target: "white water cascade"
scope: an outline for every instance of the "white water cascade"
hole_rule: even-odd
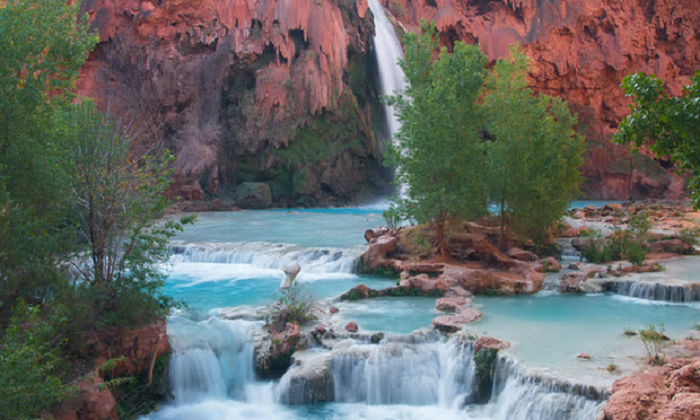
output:
[[[457,340],[447,340],[438,336],[397,336],[377,344],[347,338],[334,345],[332,350],[310,349],[311,357],[302,360],[313,373],[303,381],[290,380],[301,367],[293,366],[278,383],[255,379],[254,364],[253,333],[263,323],[239,320],[231,321],[214,317],[198,322],[177,316],[170,319],[168,326],[170,341],[174,351],[169,368],[169,379],[174,399],[161,410],[143,419],[162,420],[265,418],[287,420],[337,418],[393,419],[412,420],[434,418],[481,420],[591,420],[596,418],[607,395],[593,388],[564,384],[543,378],[525,376],[513,360],[500,358],[495,370],[493,392],[490,402],[484,405],[472,404],[475,391],[475,369],[471,345]],[[331,403],[323,406],[306,404],[314,399],[307,395],[321,392],[316,401]]]
[[[170,246],[173,254],[171,258],[171,263],[207,263],[230,264],[248,264],[259,268],[279,270],[290,264],[297,263],[304,268],[304,273],[352,273],[355,266],[356,261],[364,250],[363,248],[307,248],[284,244],[274,244],[259,242],[252,243],[202,244],[187,244]]]
[[[346,403],[432,405],[449,408],[459,408],[464,405],[472,394],[474,378],[474,367],[471,349],[456,342],[440,341],[419,344],[389,343],[381,345],[353,345],[333,355],[331,366],[334,385],[335,401]]]
[[[253,351],[252,334],[262,323],[239,320],[231,321],[213,317],[201,322],[194,322],[185,318],[171,318],[168,326],[173,352],[170,364],[169,377],[175,404],[191,403],[211,398],[220,399],[231,398],[244,401],[274,402],[274,393],[270,384],[258,385],[254,383]]]
[[[654,282],[635,281],[627,280],[620,280],[607,283],[606,289],[620,295],[641,299],[679,303],[696,302],[700,301],[700,283],[686,282],[671,284],[666,284]]]
[[[483,410],[488,419],[499,420],[592,420],[598,418],[608,394],[592,387],[559,382],[551,378],[541,378],[524,375],[516,362],[511,359],[502,357],[497,360],[495,369],[492,396],[490,401]]]
[[[403,51],[393,26],[378,0],[369,0],[369,7],[372,11],[374,18],[376,34],[373,39],[379,67],[381,89],[385,95],[390,95],[403,92],[406,86],[403,71],[398,64],[398,60],[403,59]],[[392,139],[401,126],[399,122],[395,117],[393,107],[385,106],[389,133]]]

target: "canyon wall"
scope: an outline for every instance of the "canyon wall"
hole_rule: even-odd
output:
[[[580,129],[586,134],[589,144],[585,168],[587,179],[585,192],[588,199],[636,199],[648,197],[682,198],[685,186],[681,177],[676,176],[668,163],[655,160],[644,154],[630,157],[627,148],[612,145],[608,140],[629,111],[630,98],[626,98],[620,86],[623,77],[638,71],[655,74],[664,80],[669,93],[679,95],[696,70],[700,69],[700,1],[696,0],[449,0],[382,0],[385,5],[406,30],[417,31],[421,19],[436,22],[442,46],[449,48],[458,40],[471,44],[479,43],[492,61],[507,56],[509,45],[519,41],[533,61],[530,79],[536,90],[566,99],[580,118]]]
[[[144,128],[148,145],[163,145],[175,152],[178,177],[173,195],[195,200],[230,194],[240,182],[265,182],[270,186],[275,205],[339,205],[375,192],[388,180],[381,165],[382,140],[374,134],[382,131],[382,111],[378,101],[375,58],[372,49],[373,18],[365,2],[349,0],[170,0],[152,1],[130,0],[83,0],[82,7],[101,39],[81,73],[79,92],[85,95],[102,99],[121,114],[137,121]]]
[[[179,172],[173,195],[190,200],[230,196],[241,182],[265,182],[270,187],[275,205],[340,205],[385,190],[391,175],[380,165],[385,127],[383,110],[378,101],[378,72],[372,44],[373,18],[365,0],[84,0],[81,6],[100,36],[100,42],[83,69],[78,88],[82,94],[108,100],[112,107],[138,121],[153,144],[160,144],[174,151]],[[671,165],[643,153],[630,157],[626,147],[613,146],[609,140],[628,110],[629,101],[619,87],[623,77],[635,71],[654,73],[665,80],[669,93],[680,94],[694,71],[700,68],[700,2],[696,0],[589,0],[382,0],[401,28],[416,30],[422,17],[437,24],[442,45],[450,48],[456,40],[479,44],[492,60],[506,56],[510,43],[521,42],[534,64],[529,77],[538,91],[565,98],[580,118],[580,129],[588,139],[585,194],[590,199],[682,198],[685,186],[682,178],[674,174]]]

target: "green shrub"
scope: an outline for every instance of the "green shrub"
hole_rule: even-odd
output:
[[[678,237],[682,242],[691,246],[692,247],[700,243],[700,229],[696,228],[682,228],[678,233]]]
[[[168,351],[156,358],[150,384],[148,376],[150,371],[146,370],[141,374],[135,377],[130,377],[126,380],[114,385],[115,379],[110,379],[107,383],[115,397],[117,404],[117,412],[121,420],[133,420],[154,411],[158,408],[159,403],[172,396],[167,377],[167,370],[172,351]]]
[[[479,402],[485,402],[489,400],[493,381],[493,373],[498,354],[498,349],[484,348],[478,351],[473,357],[475,368],[477,398]]]
[[[658,330],[654,325],[648,325],[647,328],[639,331],[641,339],[645,347],[648,357],[648,363],[655,365],[663,365],[665,362],[665,354],[664,349],[669,346],[669,341],[664,332],[665,330],[663,322],[660,322]]]
[[[629,229],[634,236],[638,240],[645,240],[648,232],[653,226],[646,212],[642,211],[632,216],[629,225]]]
[[[60,332],[67,320],[64,306],[55,305],[50,316],[50,322],[42,316],[38,307],[27,306],[21,299],[13,310],[13,315],[0,343],[0,399],[3,407],[0,411],[0,419],[7,420],[36,418],[41,409],[50,409],[54,405],[74,395],[77,389],[63,384],[59,376],[61,366],[60,351],[65,341]]]
[[[647,251],[640,243],[636,242],[632,242],[628,244],[626,259],[634,265],[638,266],[642,266],[645,262]]]
[[[304,285],[296,282],[288,289],[281,292],[281,295],[273,306],[271,313],[271,325],[284,325],[287,323],[297,323],[301,325],[315,318],[312,313],[312,310],[315,305],[315,298],[312,293],[308,291]]]
[[[388,228],[394,229],[399,227],[402,221],[401,217],[397,211],[393,208],[389,208],[391,209],[383,210],[382,214],[386,224]]]

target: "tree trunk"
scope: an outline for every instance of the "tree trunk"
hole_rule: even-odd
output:
[[[510,248],[510,244],[509,223],[507,213],[504,207],[503,203],[501,208],[500,227],[500,243],[502,250],[506,251]]]
[[[437,248],[436,253],[439,258],[446,258],[450,256],[450,249],[449,244],[446,237],[445,231],[446,215],[442,214],[436,218],[436,224]]]

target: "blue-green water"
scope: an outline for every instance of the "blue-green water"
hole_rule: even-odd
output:
[[[207,264],[185,263],[178,267],[178,273],[172,274],[166,284],[165,292],[174,298],[184,300],[188,306],[201,311],[207,311],[217,308],[225,308],[248,305],[255,306],[270,304],[279,297],[279,285],[284,276],[281,272],[259,269],[248,267],[242,268],[237,265],[227,268],[225,264]],[[348,274],[329,274],[327,279],[320,279],[301,283],[316,299],[325,299],[335,297],[362,283],[374,288],[383,288],[395,286],[395,281],[369,276],[363,276]],[[242,272],[248,273],[244,278],[240,278]],[[201,273],[201,278],[196,277],[197,272]]]
[[[640,337],[624,335],[625,330],[638,331],[652,325],[663,323],[667,335],[673,339],[679,340],[694,334],[694,328],[700,319],[699,304],[674,304],[655,302],[612,295],[563,295],[543,292],[537,295],[526,297],[480,297],[474,300],[484,315],[481,319],[467,327],[468,331],[477,334],[486,334],[511,342],[514,346],[508,351],[530,366],[558,373],[585,382],[598,383],[607,364],[614,363],[627,372],[634,369],[638,360],[644,359],[645,353]],[[591,356],[591,361],[579,361],[576,356],[585,352]]]
[[[538,414],[512,417],[510,409],[519,410],[519,394],[515,392],[498,406],[462,410],[440,405],[419,406],[350,404],[327,404],[298,407],[283,406],[276,403],[277,383],[255,381],[252,366],[252,333],[261,323],[223,320],[215,316],[217,308],[266,305],[276,300],[285,265],[298,263],[302,269],[297,280],[319,299],[335,297],[360,283],[379,289],[396,285],[396,280],[353,274],[354,262],[365,249],[364,231],[384,224],[380,208],[348,209],[275,210],[201,214],[198,225],[190,227],[176,239],[165,293],[184,301],[193,309],[171,319],[169,337],[178,356],[171,368],[180,372],[176,382],[181,390],[190,386],[201,392],[197,398],[176,400],[148,418],[161,420],[257,418],[300,419],[505,419],[518,418],[547,419]],[[612,362],[619,367],[619,374],[626,374],[637,368],[644,358],[644,349],[638,338],[623,335],[625,329],[639,330],[648,324],[663,323],[670,338],[678,339],[694,333],[692,329],[700,319],[698,308],[691,305],[670,305],[613,296],[566,296],[545,292],[534,296],[502,297],[495,298],[475,297],[472,304],[484,314],[480,320],[465,327],[467,333],[486,334],[511,342],[513,347],[503,352],[522,361],[526,367],[582,383],[609,386],[618,376],[607,373],[606,366]],[[363,301],[334,303],[341,311],[332,317],[339,327],[352,320],[359,324],[361,331],[381,331],[391,334],[403,334],[430,327],[432,319],[442,313],[434,309],[435,298],[380,298]],[[682,260],[667,271],[677,277],[697,276],[695,260]],[[577,360],[576,355],[584,351],[593,358],[589,361]],[[540,392],[530,386],[522,385],[519,391]],[[583,207],[589,203],[576,203],[571,207]],[[502,407],[512,407],[499,414]]]

